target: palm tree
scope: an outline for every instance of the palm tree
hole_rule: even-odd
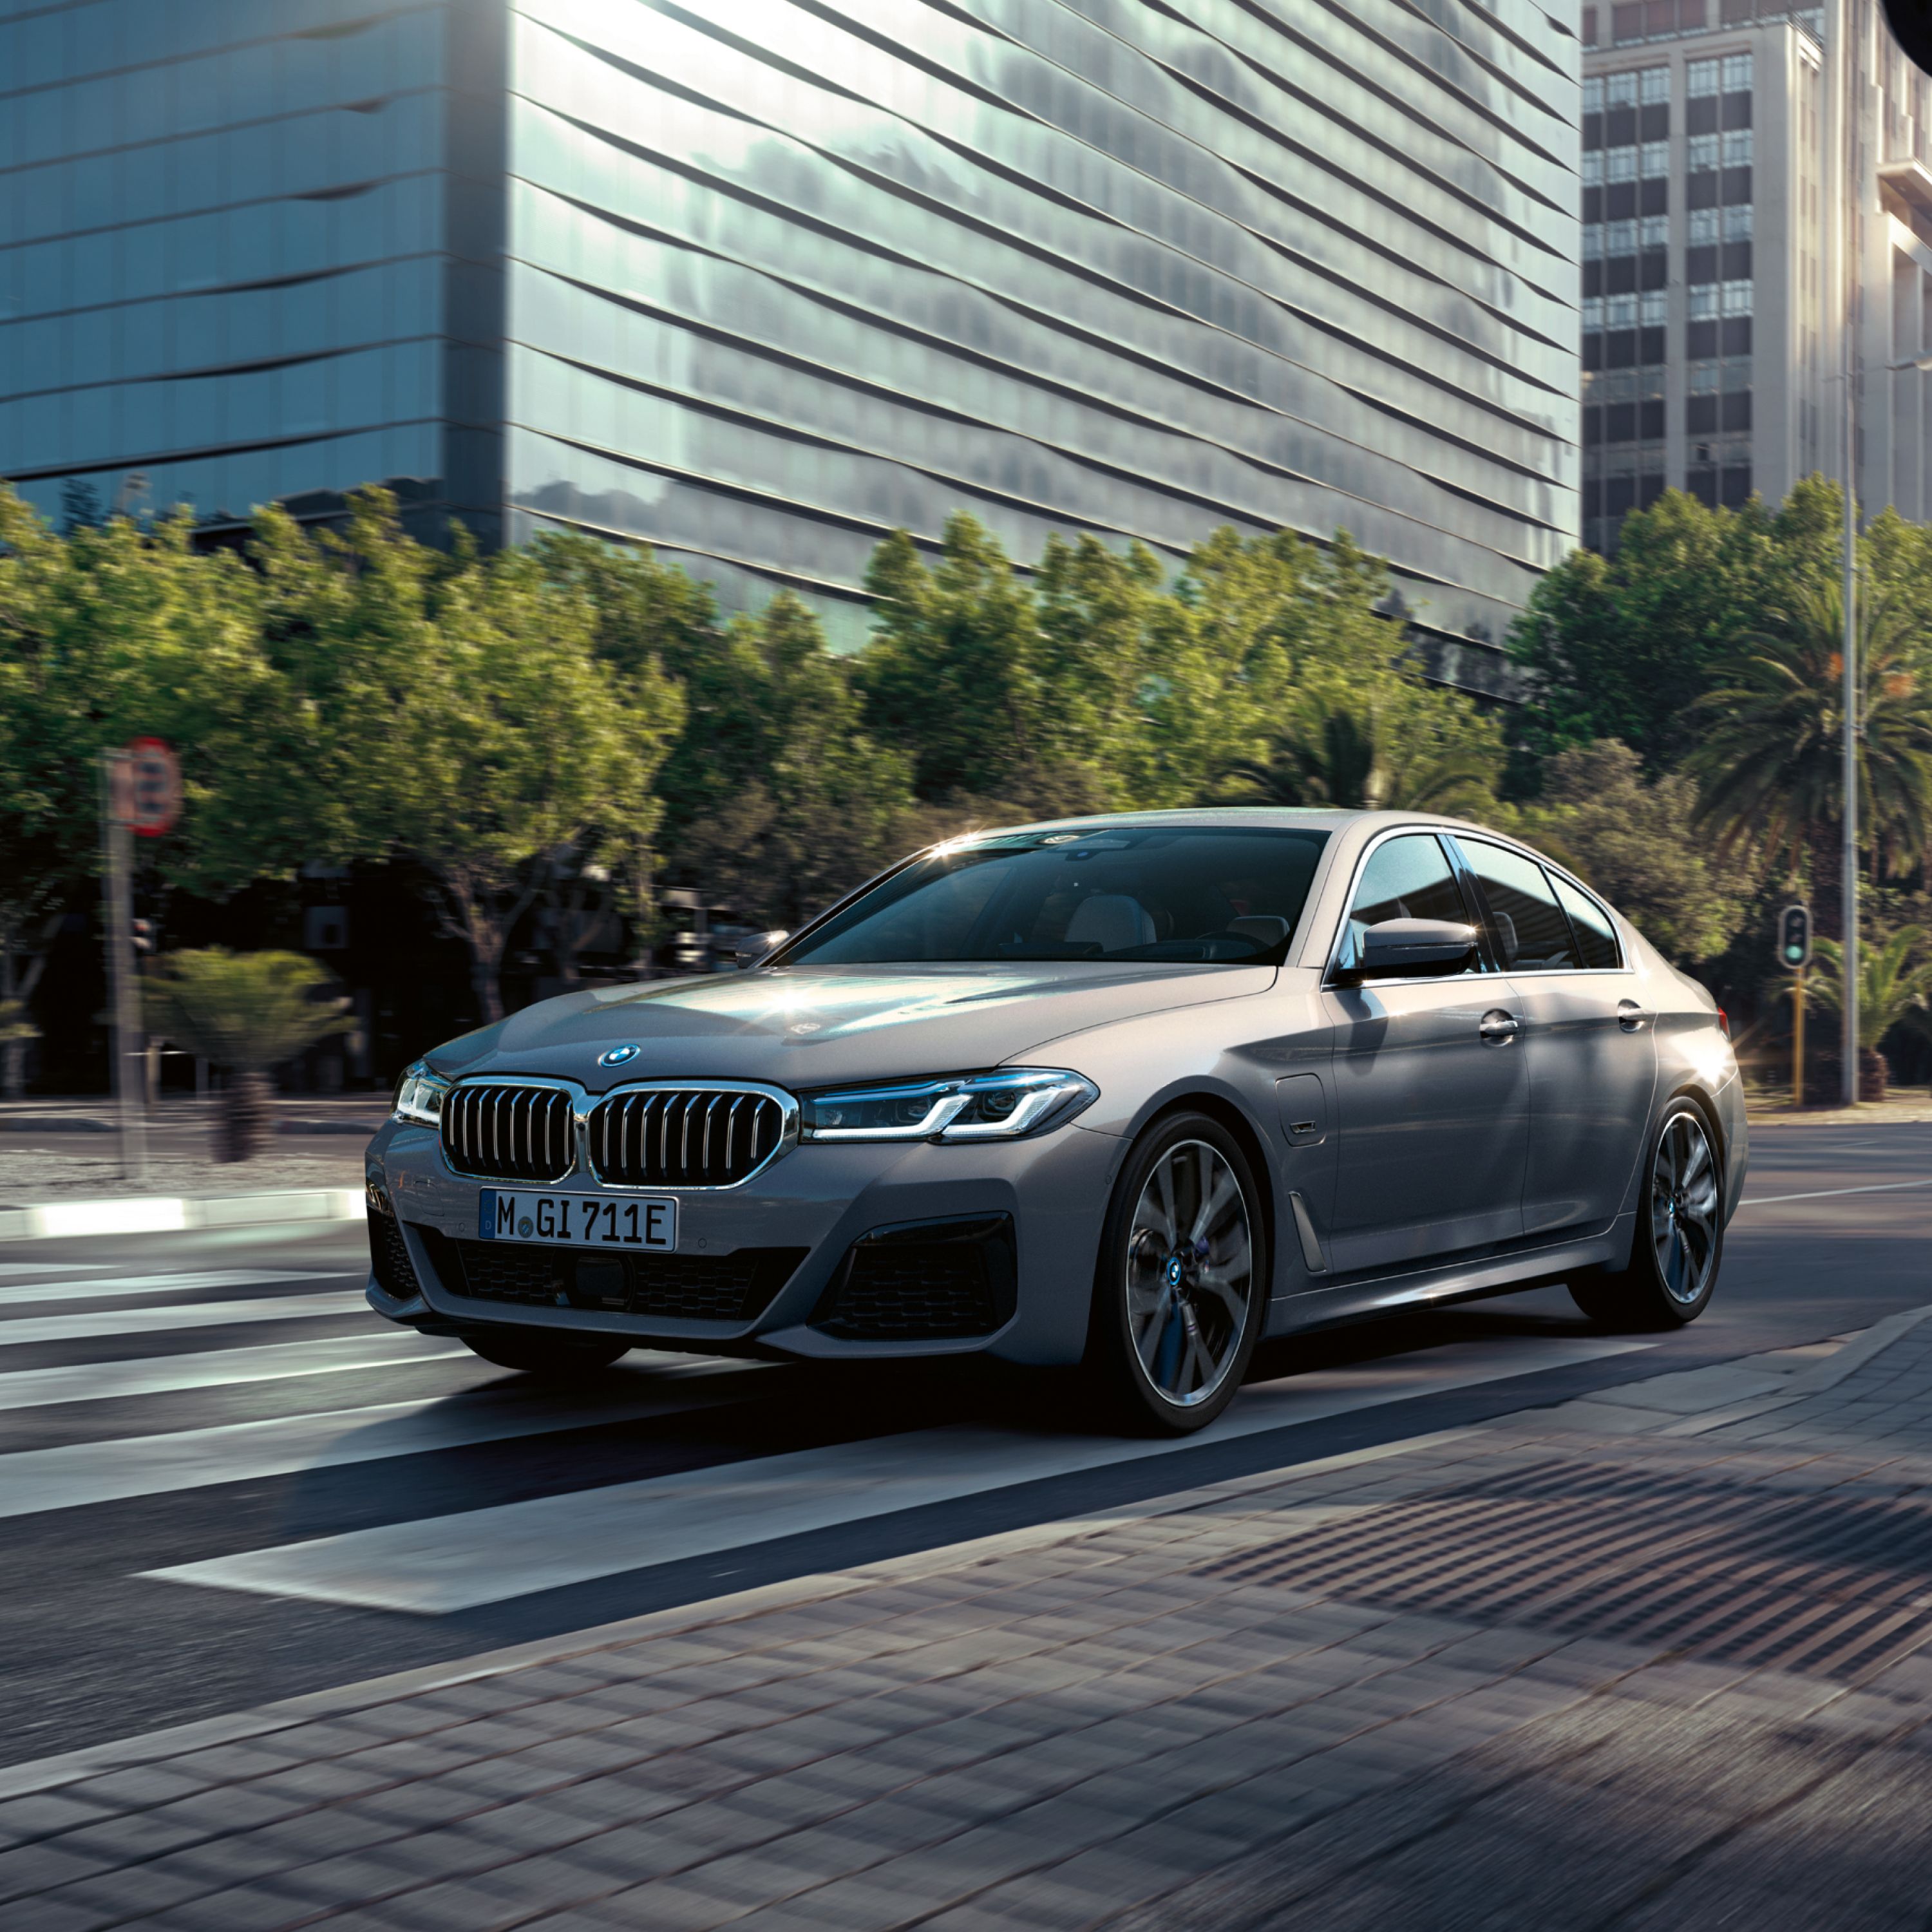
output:
[[[1887,1070],[1879,1044],[1895,1024],[1926,1012],[1932,998],[1932,958],[1914,958],[1927,938],[1923,928],[1906,926],[1892,934],[1883,946],[1867,945],[1859,949],[1858,996],[1859,1099],[1880,1101],[1885,1098]],[[1808,990],[1820,1005],[1834,1012],[1843,1010],[1843,952],[1837,940],[1815,940],[1814,951],[1825,970],[1808,982]]]
[[[1788,862],[1795,875],[1812,858],[1814,893],[1838,874],[1834,832],[1843,815],[1843,599],[1838,583],[1800,584],[1769,615],[1768,624],[1719,668],[1720,685],[1699,701],[1705,734],[1688,766],[1700,784],[1700,818],[1718,832],[1720,852],[1742,848]],[[1858,625],[1860,742],[1857,748],[1860,822],[1881,872],[1914,862],[1932,843],[1932,672],[1906,608],[1889,591],[1861,599]]]
[[[1236,760],[1224,767],[1224,796],[1228,802],[1351,808],[1428,810],[1453,814],[1479,812],[1493,802],[1498,760],[1493,748],[1484,742],[1442,742],[1421,718],[1392,714],[1391,707],[1372,702],[1318,702],[1277,739],[1267,763]],[[1397,704],[1394,714],[1414,709]]]
[[[315,961],[286,951],[236,954],[219,947],[168,954],[145,983],[148,1031],[235,1074],[218,1120],[215,1142],[218,1160],[244,1161],[259,1152],[268,1132],[271,1092],[268,1073],[323,1038],[350,1028],[346,999],[316,1000],[313,994],[331,977]]]

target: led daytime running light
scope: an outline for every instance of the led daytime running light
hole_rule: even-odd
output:
[[[1097,1098],[1097,1089],[1078,1074],[1052,1070],[1026,1070],[859,1088],[806,1096],[802,1102],[802,1137],[813,1141],[959,1141],[1018,1138],[1069,1117]]]

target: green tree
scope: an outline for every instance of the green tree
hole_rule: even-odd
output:
[[[597,867],[626,882],[627,910],[642,914],[658,812],[652,783],[681,719],[682,700],[670,682],[646,666],[622,682],[593,651],[594,610],[585,595],[556,580],[529,552],[505,551],[485,562],[461,558],[436,584],[428,621],[419,631],[411,704],[393,720],[396,842],[428,871],[442,928],[466,947],[478,1005],[486,1022],[502,1016],[500,974],[508,939],[560,871]]]
[[[694,682],[692,720],[666,766],[669,816],[664,838],[668,861],[746,918],[767,927],[793,928],[878,869],[914,837],[906,818],[911,806],[910,760],[866,734],[849,664],[826,651],[816,619],[796,598],[782,593],[758,616],[735,621],[714,665]]]
[[[1608,738],[1627,743],[1652,772],[1676,764],[1699,744],[1702,723],[1694,708],[1744,640],[1765,627],[1768,608],[1798,581],[1828,576],[1842,500],[1837,487],[1815,477],[1799,482],[1774,515],[1755,500],[1738,512],[1708,508],[1683,492],[1667,490],[1652,507],[1624,518],[1613,558],[1577,550],[1540,579],[1510,634],[1510,651],[1529,676],[1532,695],[1512,722],[1519,781],[1533,791],[1541,763],[1572,746]]]
[[[1838,581],[1796,580],[1768,612],[1767,626],[1722,663],[1720,682],[1696,706],[1702,737],[1688,766],[1702,784],[1702,817],[1718,833],[1720,850],[1755,850],[1797,872],[1809,862],[1814,890],[1836,881],[1838,830],[1843,820],[1844,607]],[[1880,874],[1919,860],[1932,834],[1932,667],[1906,597],[1892,586],[1876,585],[1858,602],[1860,735],[1856,752],[1861,831]]]
[[[1920,1019],[1932,1001],[1932,958],[1921,956],[1928,938],[1923,928],[1910,925],[1892,933],[1882,943],[1867,943],[1859,947],[1858,1031],[1860,1063],[1858,1085],[1861,1100],[1880,1100],[1884,1099],[1888,1070],[1879,1047],[1888,1034],[1907,1019]],[[1834,1014],[1843,1010],[1844,977],[1843,948],[1834,939],[1818,939],[1814,949],[1822,970],[1808,976],[1807,993],[1815,1003]]]
[[[1566,864],[1628,916],[1668,958],[1687,966],[1718,957],[1737,936],[1752,908],[1757,881],[1749,865],[1718,855],[1697,832],[1696,787],[1681,773],[1646,780],[1635,753],[1612,740],[1565,750],[1550,764],[1544,798],[1517,814],[1517,830]]]
[[[271,1073],[320,1040],[352,1028],[346,1000],[314,997],[331,976],[316,962],[299,954],[275,951],[242,954],[214,947],[165,955],[142,985],[148,1033],[232,1072],[235,1078],[217,1117],[217,1156],[224,1162],[246,1161],[260,1151],[272,1127]]]

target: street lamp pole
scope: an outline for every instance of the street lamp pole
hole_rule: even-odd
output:
[[[1840,174],[1837,210],[1843,272],[1839,281],[1844,496],[1841,668],[1843,744],[1841,1006],[1843,1028],[1841,1098],[1847,1107],[1856,1104],[1858,1091],[1858,752],[1861,731],[1858,657],[1856,468],[1856,358],[1859,306],[1861,214],[1856,96],[1858,62],[1851,41],[1858,12],[1852,0],[1838,0],[1832,56],[1836,67],[1834,104],[1839,119],[1836,159]]]

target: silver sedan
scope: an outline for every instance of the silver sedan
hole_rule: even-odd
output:
[[[548,1375],[581,1373],[638,1346],[786,1358],[863,1358],[978,1352],[1029,1364],[1084,1364],[1130,1424],[1181,1431],[1204,1424],[1233,1397],[1259,1340],[1388,1311],[1562,1282],[1591,1318],[1623,1329],[1687,1323],[1708,1304],[1748,1159],[1741,1083],[1723,1014],[1610,907],[1548,859],[1477,825],[1410,814],[1233,809],[1086,818],[981,832],[914,855],[732,975],[599,988],[554,998],[438,1048],[410,1070],[367,1159],[373,1307],[393,1322],[461,1339],[493,1364]]]

